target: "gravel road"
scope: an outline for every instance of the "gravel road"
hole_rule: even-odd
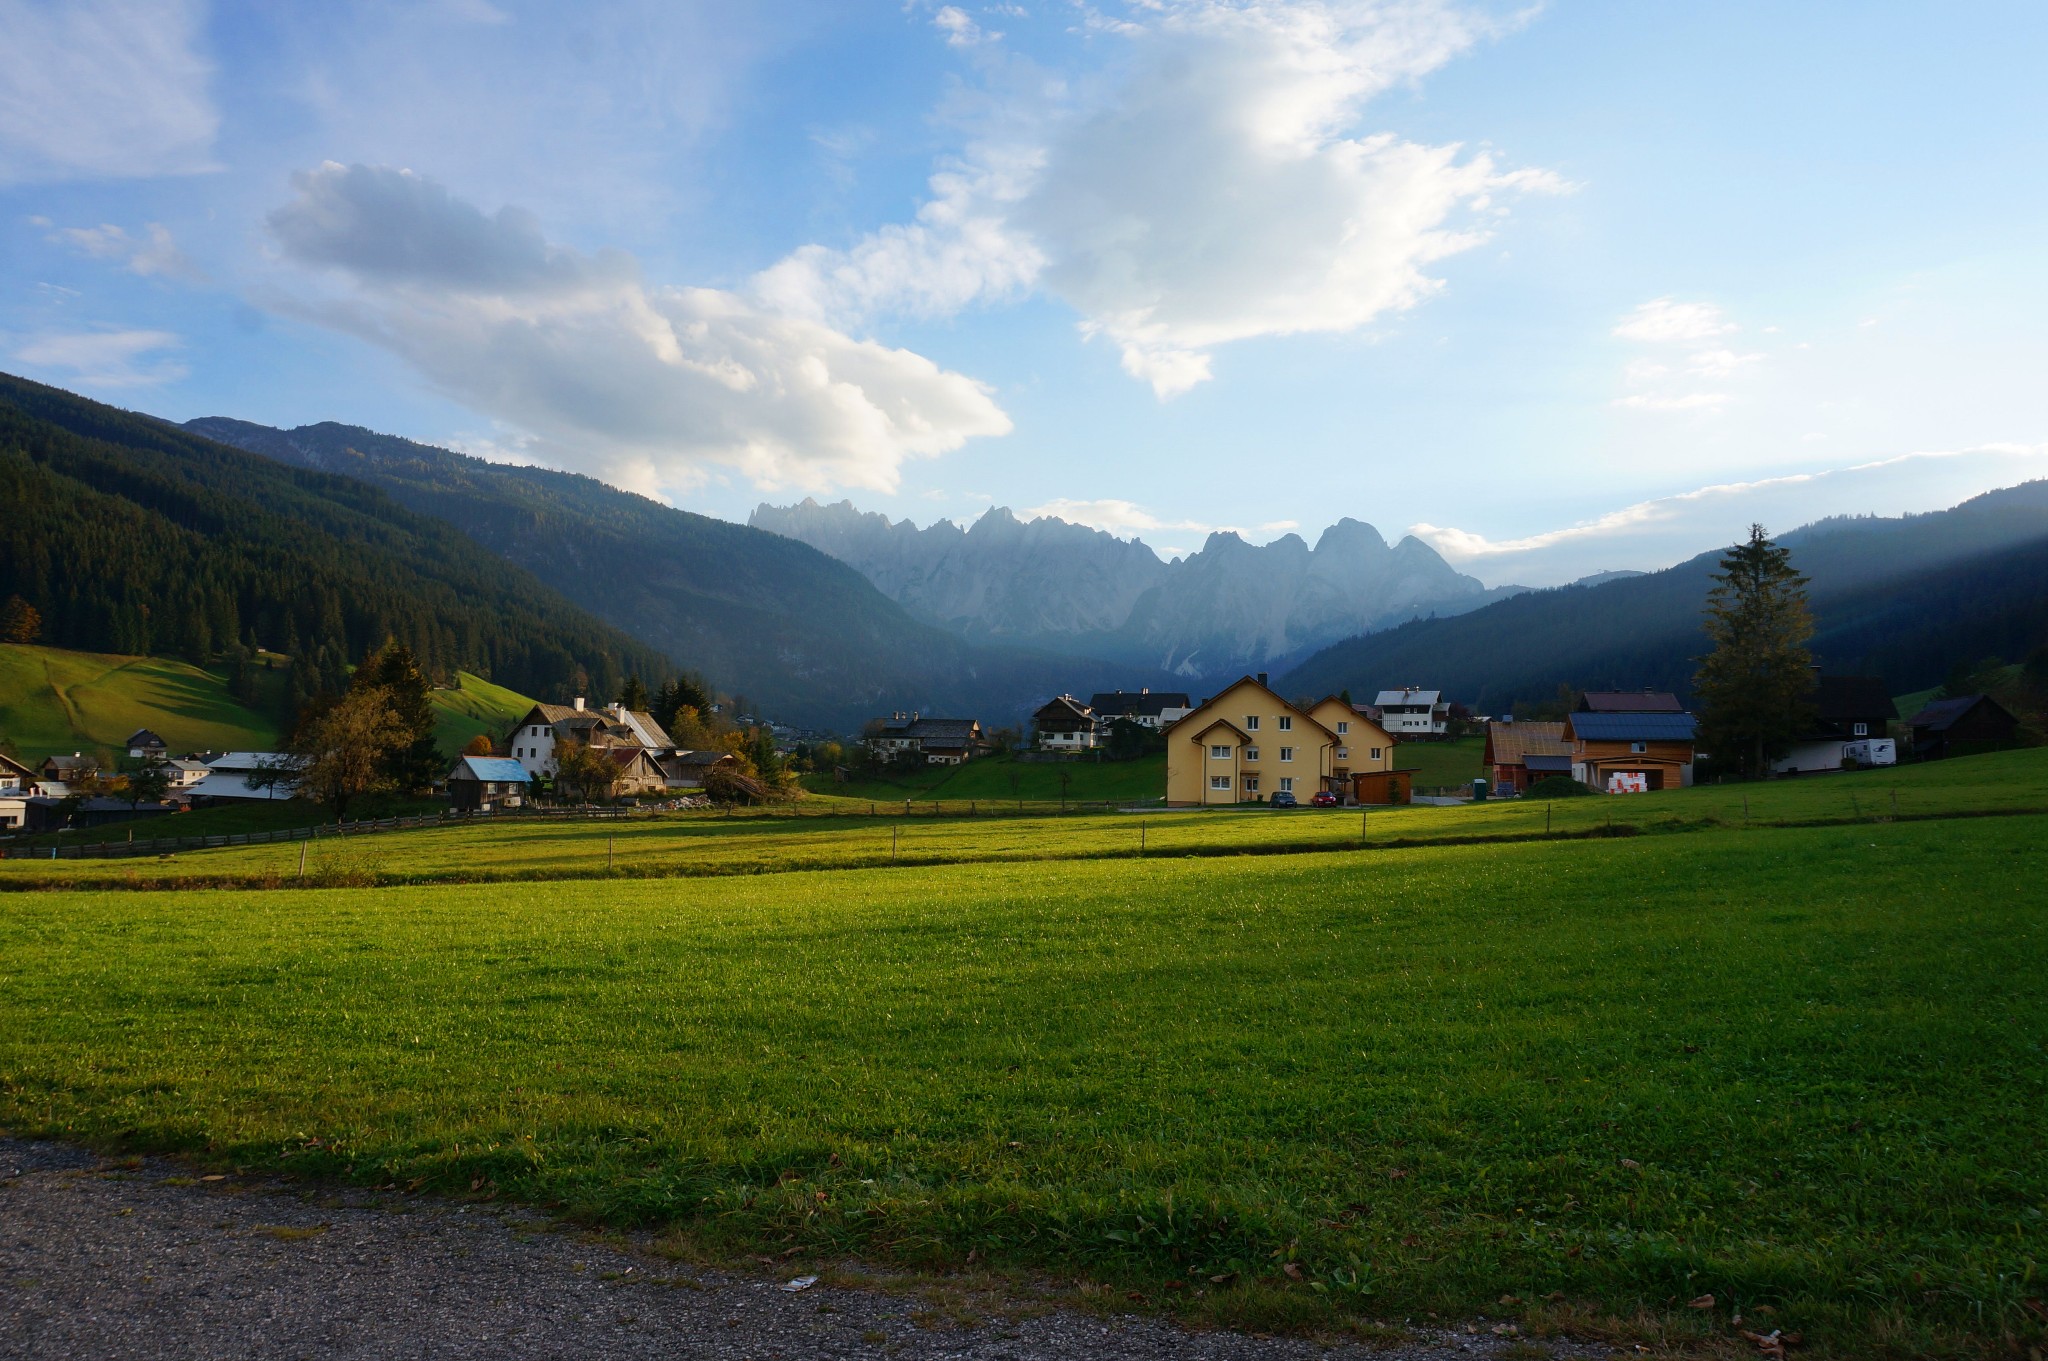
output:
[[[888,1291],[821,1284],[788,1293],[773,1279],[683,1267],[643,1247],[597,1241],[513,1207],[463,1205],[422,1197],[382,1200],[365,1193],[244,1178],[205,1180],[171,1162],[113,1163],[65,1145],[0,1140],[0,1358],[318,1358],[736,1358],[883,1357],[1026,1361],[1030,1358],[1195,1359],[1370,1358],[1374,1361],[1467,1361],[1528,1344],[1478,1325],[1385,1349],[1185,1330],[1155,1319],[1110,1318],[962,1289]],[[1605,1347],[1555,1347],[1552,1355],[1577,1358],[1611,1355]]]

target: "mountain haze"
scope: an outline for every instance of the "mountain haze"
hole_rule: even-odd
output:
[[[1984,494],[1945,511],[1894,518],[1834,518],[1783,534],[1795,567],[1806,575],[1817,628],[1811,645],[1817,660],[1836,672],[1882,674],[1897,694],[1938,683],[1954,660],[2022,656],[2048,639],[2048,480]],[[1518,700],[1548,701],[1559,686],[1668,689],[1684,694],[1707,642],[1698,622],[1722,550],[1714,550],[1659,572],[1521,594],[1458,617],[1423,621],[1332,645],[1284,677],[1288,691],[1372,690],[1409,683],[1439,688],[1483,711],[1502,712]]]
[[[1470,610],[1502,595],[1452,568],[1431,547],[1410,536],[1391,546],[1372,526],[1347,518],[1328,528],[1313,547],[1295,533],[1258,547],[1229,532],[1212,533],[1199,551],[1169,563],[1144,544],[1048,516],[1020,521],[1008,508],[994,508],[966,528],[945,520],[924,529],[840,502],[829,506],[808,498],[795,506],[758,506],[749,524],[811,545],[850,565],[917,617],[966,638],[1000,639],[1114,659],[1192,679],[1215,678],[1283,663],[1339,639],[1423,616]]]
[[[532,570],[598,616],[779,720],[843,731],[892,708],[941,710],[1011,723],[1060,691],[1159,684],[1164,674],[1001,646],[979,646],[910,616],[849,566],[790,538],[669,507],[585,476],[541,468],[504,465],[348,425],[324,423],[283,430],[218,416],[189,421],[186,429],[296,467],[340,473],[376,486],[412,510],[447,521],[504,561]]]

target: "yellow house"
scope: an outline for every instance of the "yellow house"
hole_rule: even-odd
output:
[[[1305,804],[1313,794],[1327,790],[1343,797],[1350,791],[1353,773],[1394,770],[1394,739],[1381,727],[1333,695],[1303,710],[1283,699],[1259,677],[1247,676],[1211,697],[1167,729],[1167,804],[1176,807],[1267,801],[1275,792],[1292,792]]]

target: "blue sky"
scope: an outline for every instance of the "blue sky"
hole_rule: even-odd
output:
[[[1929,509],[2048,472],[2048,81],[2048,13],[2035,4],[1462,5],[1415,0],[1058,0],[995,5],[373,4],[285,7],[127,0],[0,1],[0,366],[173,419],[220,413],[285,426],[330,418],[501,457],[571,467],[724,518],[809,493],[927,522],[1000,505],[1081,520],[1182,552],[1223,526],[1259,541],[1352,516],[1425,538],[1489,584],[1661,566],[1737,536],[1752,518],[1779,529],[1826,514]]]

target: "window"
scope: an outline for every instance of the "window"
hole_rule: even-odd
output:
[[[1230,759],[1231,749],[1228,745],[1219,745],[1210,746],[1210,759],[1225,760]]]
[[[1349,726],[1348,721],[1339,721],[1336,726],[1336,731],[1339,736],[1348,735]]]
[[[1248,715],[1245,721],[1245,730],[1249,732],[1258,731],[1260,724],[1259,716],[1254,715]]]
[[[1279,750],[1279,760],[1283,762],[1291,762],[1294,758],[1294,748],[1290,747],[1281,747]]]
[[[1215,775],[1210,778],[1210,790],[1228,792],[1231,788],[1231,778],[1227,775]]]
[[[1381,759],[1381,748],[1370,748],[1370,759],[1375,760]]]
[[[1293,779],[1290,777],[1282,777],[1279,781],[1279,790],[1286,792],[1292,792],[1293,786]]]
[[[1348,760],[1348,749],[1339,746],[1335,751],[1335,757],[1339,760]]]
[[[1244,750],[1243,759],[1248,762],[1256,762],[1259,758],[1259,748],[1255,747],[1248,747]]]
[[[1291,731],[1292,727],[1292,715],[1281,715],[1278,719],[1278,726],[1281,731]]]
[[[1854,736],[1863,737],[1868,735],[1869,725],[1865,722],[1857,722],[1852,725],[1852,732]]]
[[[1245,792],[1250,793],[1257,793],[1259,790],[1259,777],[1255,776],[1246,776],[1243,781]]]
[[[1632,741],[1630,747],[1632,753],[1637,754],[1642,754],[1646,753],[1647,745],[1645,741]]]

